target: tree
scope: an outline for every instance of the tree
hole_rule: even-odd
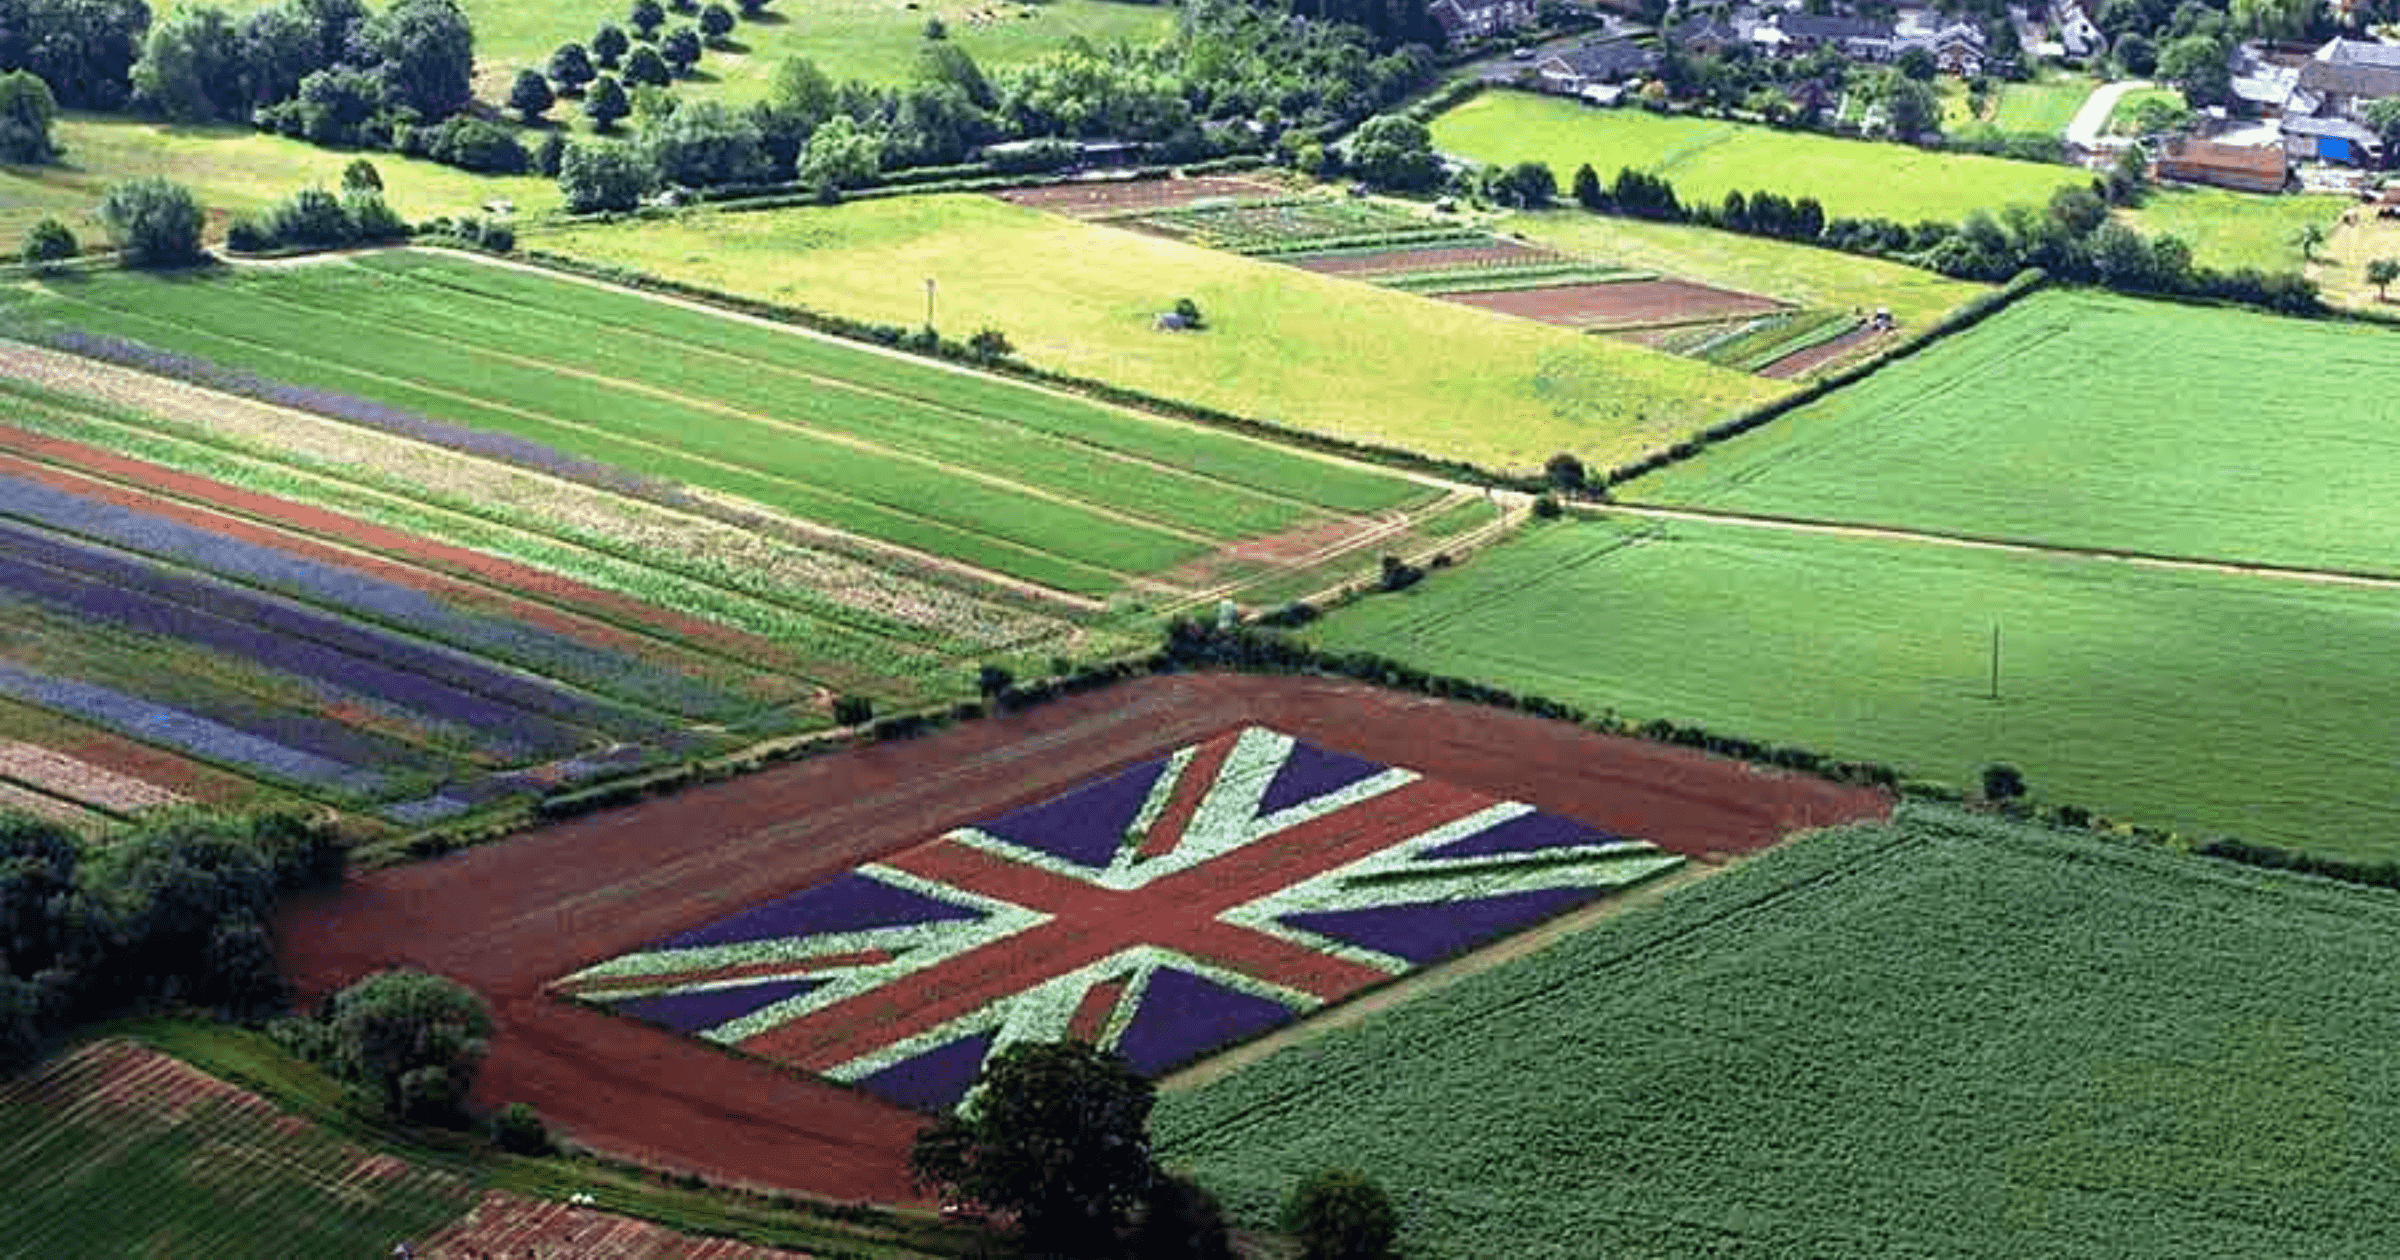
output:
[[[1188,297],[1179,297],[1174,304],[1173,311],[1185,328],[1196,330],[1205,327],[1203,312],[1195,300]]]
[[[1930,83],[1938,72],[1938,64],[1931,50],[1920,45],[1910,47],[1900,54],[1895,63],[1900,73],[1907,78],[1922,83]]]
[[[1561,452],[1552,456],[1545,464],[1546,479],[1554,489],[1569,492],[1579,492],[1587,485],[1587,471],[1582,461],[1570,453]]]
[[[40,1061],[44,1035],[39,989],[30,981],[0,971],[0,1079],[4,1079],[34,1065]]]
[[[595,80],[585,97],[584,112],[598,131],[609,132],[630,112],[630,105],[624,91],[615,78],[603,74]]]
[[[832,117],[836,110],[837,90],[829,76],[807,58],[795,57],[786,60],[778,66],[770,92],[770,102],[779,109],[789,111],[803,131],[812,132]]]
[[[2139,32],[2127,31],[2118,38],[2114,46],[2113,54],[2123,72],[2129,76],[2148,76],[2156,71],[2158,63],[2158,51],[2153,41]]]
[[[201,238],[204,220],[200,207],[188,188],[158,176],[144,176],[111,185],[105,192],[97,213],[130,267],[171,267],[196,263],[202,259]]]
[[[757,181],[766,174],[766,158],[759,129],[749,117],[733,112],[716,100],[683,103],[670,113],[642,125],[641,149],[663,182],[697,188]]]
[[[699,29],[706,42],[712,46],[721,46],[735,27],[736,19],[732,11],[720,3],[711,2],[702,9],[699,19]]]
[[[1357,1173],[1327,1171],[1312,1175],[1297,1185],[1282,1210],[1281,1227],[1302,1245],[1302,1260],[1383,1260],[1391,1255],[1398,1232],[1398,1214],[1383,1189]]]
[[[2027,786],[2022,772],[2010,763],[1997,762],[1984,765],[1980,776],[1983,797],[1988,801],[2002,802],[2020,799],[2027,793]]]
[[[603,24],[596,33],[590,45],[590,56],[600,69],[616,69],[630,46],[630,41],[621,28],[613,24]]]
[[[143,56],[130,73],[137,103],[175,122],[199,122],[235,117],[247,103],[241,90],[238,30],[232,18],[223,10],[205,5],[177,8],[148,32]]]
[[[1573,177],[1572,194],[1577,204],[1588,210],[1600,210],[1606,203],[1606,196],[1598,174],[1591,164],[1585,163],[1578,168]]]
[[[910,1155],[916,1181],[951,1198],[1016,1215],[1031,1247],[1078,1254],[1109,1247],[1127,1214],[1150,1189],[1155,1175],[1146,1132],[1155,1089],[1120,1057],[1082,1042],[1014,1043],[987,1062],[963,1112],[921,1133]]]
[[[978,360],[989,363],[1005,359],[1015,353],[1015,347],[1001,330],[987,326],[979,329],[969,337],[967,344],[970,354]]]
[[[738,0],[740,10],[743,18],[749,20],[755,20],[761,17],[771,0]]]
[[[478,995],[456,982],[421,971],[401,970],[375,973],[335,994],[326,1020],[338,1070],[379,1097],[387,1113],[397,1118],[440,1121],[454,1118],[489,1044],[491,1013]]]
[[[634,48],[628,59],[622,76],[625,83],[637,86],[665,86],[671,82],[672,74],[666,61],[657,50],[647,46]]]
[[[1405,191],[1420,191],[1432,188],[1441,178],[1441,164],[1432,151],[1430,133],[1422,123],[1400,115],[1379,115],[1364,122],[1355,133],[1349,149],[1349,166],[1363,179],[1378,186]]]
[[[313,15],[295,3],[257,10],[242,22],[235,61],[241,78],[240,98],[251,111],[295,98],[304,77],[333,64],[324,54],[321,32]]]
[[[571,145],[561,157],[558,178],[566,208],[570,213],[619,212],[634,209],[653,185],[654,173],[628,145],[613,143],[576,144]],[[600,95],[596,86],[593,97]],[[604,78],[601,83],[614,83]]]
[[[510,1153],[535,1157],[551,1154],[555,1148],[545,1125],[535,1108],[523,1102],[513,1102],[501,1109],[490,1121],[490,1134],[495,1145]]]
[[[947,41],[947,27],[937,15],[928,18],[921,31],[923,39],[929,42]]]
[[[1935,91],[1925,83],[1899,75],[1893,75],[1888,81],[1883,102],[1886,119],[1894,135],[1912,141],[1938,133],[1941,107]]]
[[[2197,108],[2226,104],[2231,98],[2232,75],[2226,46],[2221,40],[2204,35],[2191,35],[2168,42],[2159,52],[2157,69],[2159,77],[2180,88],[2189,104]]]
[[[2293,242],[2303,250],[2305,260],[2314,261],[2314,249],[2324,243],[2328,235],[2322,224],[2311,222],[2304,225],[2294,233]]]
[[[665,37],[660,46],[661,55],[676,77],[688,76],[701,58],[703,47],[698,33],[691,26],[685,25],[676,28]]]
[[[352,160],[344,169],[341,179],[341,188],[345,193],[368,192],[380,193],[384,187],[379,172],[372,162],[362,157]]]
[[[1133,1253],[1147,1260],[1232,1260],[1230,1233],[1219,1200],[1195,1180],[1183,1175],[1164,1174],[1155,1178],[1145,1198],[1134,1238]]]
[[[361,26],[356,43],[372,58],[393,102],[414,110],[425,119],[442,119],[462,108],[472,98],[473,36],[469,21],[454,0],[398,0]]]
[[[666,21],[666,12],[657,0],[634,0],[629,12],[628,20],[638,37],[645,41],[654,39],[658,29]]]
[[[996,697],[1013,686],[1015,679],[1012,671],[1003,666],[987,663],[978,667],[978,692],[987,699]]]
[[[2400,154],[2400,116],[2400,95],[2374,101],[2365,106],[2361,113],[2362,121],[2377,132],[2388,154]]]
[[[0,0],[0,70],[23,70],[48,83],[62,107],[107,110],[123,108],[130,91],[130,69],[139,59],[152,16],[150,6],[142,0]]]
[[[880,169],[880,144],[875,136],[861,129],[847,114],[834,116],[814,131],[800,155],[797,171],[799,181],[815,189],[828,190],[855,187],[872,181]]]
[[[22,249],[21,257],[26,264],[37,267],[75,257],[79,251],[79,245],[71,231],[56,218],[43,218],[28,231]],[[4,942],[0,942],[0,954],[6,953]]]
[[[583,45],[570,42],[562,45],[554,51],[547,63],[547,78],[556,83],[559,94],[570,95],[578,94],[599,75]]]
[[[969,53],[956,43],[945,42],[923,46],[917,55],[916,74],[921,82],[951,85],[961,90],[972,105],[979,110],[992,110],[998,106],[998,98],[987,77]]]
[[[536,125],[542,115],[554,105],[556,100],[548,79],[538,72],[527,69],[518,71],[507,101],[508,108],[516,110],[526,125]]]
[[[2378,301],[2387,301],[2387,287],[2400,278],[2400,259],[2380,258],[2368,262],[2365,268],[2365,278],[2376,286]]]
[[[20,70],[0,75],[0,163],[29,164],[47,163],[59,154],[51,133],[57,114],[57,103],[47,83],[28,72]]]

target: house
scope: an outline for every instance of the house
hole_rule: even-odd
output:
[[[2382,160],[2380,136],[2361,122],[2365,108],[2376,101],[2400,96],[2400,46],[2337,38],[2327,42],[2298,67],[2279,109],[2284,152],[2295,158],[2365,165]],[[2260,90],[2272,86],[2264,72],[2236,78],[2236,94],[2249,103]]]
[[[2349,118],[2301,117],[2286,116],[2281,122],[2284,152],[2293,159],[2331,161],[2353,166],[2379,166],[2384,158],[2380,133]]]
[[[1669,28],[1668,35],[1672,41],[1687,51],[1704,54],[1720,53],[1729,47],[1748,42],[1748,32],[1722,17],[1704,14]]]
[[[1427,13],[1442,29],[1446,38],[1453,41],[1484,37],[1516,30],[1533,24],[1536,18],[1536,9],[1533,0],[1435,0],[1427,8]]]
[[[2158,178],[2211,185],[2245,191],[2271,193],[2282,191],[2291,177],[2285,150],[2279,146],[2237,146],[2177,136],[2155,162]]]
[[[1910,49],[1920,47],[1929,49],[1942,72],[1968,77],[1982,73],[1987,52],[1987,42],[1983,30],[1976,24],[1960,21],[1923,33],[1904,33],[1895,38],[1892,55],[1896,57]]]
[[[1627,39],[1591,43],[1544,58],[1536,64],[1536,72],[1544,90],[1570,95],[1587,94],[1588,89],[1623,82],[1646,74],[1656,67],[1660,55],[1653,49],[1639,46]]]
[[[1785,41],[1785,51],[1796,55],[1831,46],[1856,60],[1882,61],[1893,55],[1894,30],[1891,23],[1856,17],[1794,13],[1782,15],[1777,23]]]
[[[2079,59],[2089,58],[2105,51],[2107,46],[2106,37],[2086,13],[2079,0],[2058,0],[2052,7],[2052,17],[2058,31],[2060,45],[2067,56]]]

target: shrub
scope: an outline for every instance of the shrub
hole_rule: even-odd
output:
[[[341,186],[344,193],[370,192],[381,193],[384,188],[379,172],[372,162],[364,158],[358,158],[350,162],[343,171]]]
[[[2026,794],[2027,786],[2021,771],[2013,765],[2005,762],[1987,764],[1981,771],[1982,794],[1987,801],[2000,802],[2017,800]]]
[[[172,267],[193,264],[205,258],[200,244],[204,218],[196,199],[187,187],[161,177],[145,176],[112,184],[104,193],[98,214],[118,246],[128,267]]]
[[[1536,518],[1546,520],[1556,519],[1562,515],[1563,509],[1557,498],[1550,494],[1545,493],[1536,497],[1533,503],[1533,513]]]
[[[55,218],[44,218],[29,230],[25,238],[21,256],[26,264],[36,267],[73,258],[80,252],[80,246],[73,234],[65,225]]]
[[[833,707],[834,720],[841,726],[857,726],[873,720],[875,707],[868,698],[856,696],[841,696],[836,698]]]
[[[1392,1255],[1398,1231],[1398,1215],[1387,1195],[1379,1186],[1361,1175],[1336,1170],[1314,1174],[1297,1185],[1282,1212],[1281,1227],[1300,1243],[1303,1260],[1384,1260]]]
[[[538,1157],[552,1153],[556,1149],[544,1124],[535,1108],[523,1102],[512,1102],[494,1115],[490,1122],[490,1135],[493,1142],[503,1150],[515,1154]]]

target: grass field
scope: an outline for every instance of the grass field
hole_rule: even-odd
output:
[[[2390,790],[2389,750],[2400,741],[2400,680],[2369,665],[2400,649],[2400,593],[2314,584],[1717,525],[1590,523],[1545,527],[1393,597],[1375,597],[1330,615],[1311,636],[1329,649],[1378,651],[1415,666],[1644,719],[1659,717],[1761,740],[1891,763],[1916,776],[1963,784],[1992,759],[2018,763],[2042,797],[2149,824],[2376,857],[2400,856],[2400,802]],[[2002,702],[1987,699],[1993,626],[2003,634]]]
[[[1395,478],[1334,467],[1255,442],[1146,420],[1016,386],[623,295],[457,261],[405,256],[324,267],[171,281],[116,276],[62,285],[23,312],[317,388],[336,390],[542,444],[551,451],[747,498],[776,510],[1072,592],[1108,595],[1128,576],[1160,573],[1239,539],[1321,522],[1326,508],[1371,512],[1429,495]]]
[[[2225,269],[2251,267],[2270,272],[2301,271],[2305,258],[2295,236],[2311,222],[2331,232],[2352,200],[2334,195],[2263,196],[2217,189],[2175,188],[2152,191],[2139,209],[2118,211],[2127,222],[2147,235],[2174,234],[2192,247],[2195,263]]]
[[[2003,83],[1989,121],[2003,133],[2024,133],[2056,136],[2062,134],[2095,87],[2094,81],[2084,76],[2070,75],[2029,83]]]
[[[2182,106],[2185,102],[2182,92],[2174,87],[2150,87],[2130,90],[2120,95],[2104,124],[2103,133],[2113,135],[2135,135],[2139,130],[2137,111],[2148,101],[2158,101],[2169,105]]]
[[[956,336],[988,324],[1004,330],[1033,364],[1319,433],[1524,470],[1565,449],[1600,465],[1681,437],[1701,424],[1775,394],[1776,384],[1555,328],[968,196],[867,200],[834,208],[725,214],[541,233],[530,245],[748,296],[866,319],[914,326],[926,317],[925,279],[937,280],[936,323]],[[1199,304],[1209,328],[1199,333],[1161,333],[1154,317],[1187,295]]]
[[[1890,308],[1902,329],[1922,328],[1989,288],[1886,261],[1712,229],[1555,210],[1517,213],[1502,222],[1501,228],[1565,253],[1775,298],[1800,306],[1842,310]]]
[[[1789,196],[1815,196],[1833,217],[1884,217],[1912,223],[1925,219],[1955,222],[1974,209],[1995,209],[2011,203],[2043,204],[2058,187],[2081,184],[2087,177],[2069,168],[1975,155],[1933,153],[1903,145],[1841,138],[1702,119],[1654,115],[1635,109],[1599,110],[1556,98],[1492,90],[1443,115],[1433,123],[1434,143],[1439,150],[1486,162],[1546,161],[1565,187],[1579,165],[1589,162],[1605,181],[1624,166],[1670,178],[1683,200],[1717,202],[1729,191],[1767,188]]]
[[[2386,330],[2142,301],[2093,291],[2037,294],[1970,331],[1694,460],[1626,487],[1639,500],[2191,557],[2400,573],[2400,520],[2389,511],[2389,490],[2400,463],[2393,405],[2356,387],[2400,369],[2400,340]]]
[[[2400,1149],[2400,985],[2384,962],[2400,944],[2400,908],[2390,895],[2244,871],[2185,856],[1912,808],[1896,824],[1821,833],[1578,934],[1549,949],[1300,1045],[1158,1105],[1158,1147],[1257,1224],[1298,1179],[1321,1168],[1354,1168],[1385,1185],[1402,1214],[1405,1253],[1420,1260],[1583,1260],[1591,1256],[2040,1257],[2372,1257],[2400,1245],[2377,1194]]]
[[[2378,219],[2374,207],[2362,207],[2354,222],[2330,225],[2327,243],[2316,251],[2316,261],[2308,270],[2329,303],[2390,314],[2393,294],[2390,288],[2381,293],[2366,279],[2367,264],[2378,259],[2400,259],[2400,220]]]
[[[212,239],[232,214],[258,211],[305,186],[339,187],[341,170],[359,154],[325,148],[237,127],[178,127],[107,115],[68,115],[54,132],[65,153],[60,164],[40,167],[0,167],[0,249],[13,256],[26,230],[42,217],[57,216],[88,244],[106,242],[103,228],[92,215],[107,184],[135,176],[160,175],[189,185],[212,216]],[[364,154],[378,167],[391,205],[409,220],[476,212],[488,199],[507,198],[525,213],[557,207],[561,198],[553,181],[529,177],[484,176],[394,154]]]

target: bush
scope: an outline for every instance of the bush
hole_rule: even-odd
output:
[[[1379,581],[1380,589],[1387,592],[1395,592],[1406,589],[1422,580],[1424,572],[1395,555],[1386,555],[1381,558]]]
[[[2028,791],[2022,771],[2010,763],[1998,762],[1986,765],[1980,773],[1983,799],[1993,802],[2013,801],[2022,798]]]
[[[1175,1174],[1162,1174],[1154,1179],[1146,1196],[1134,1238],[1134,1252],[1145,1260],[1231,1260],[1233,1255],[1229,1231],[1221,1202],[1193,1178]]]
[[[21,256],[26,265],[37,267],[73,258],[80,252],[80,246],[73,234],[65,225],[55,218],[44,218],[29,230],[24,241]]]
[[[98,211],[128,266],[146,268],[186,266],[205,258],[200,242],[205,217],[188,187],[153,175],[114,183],[105,191]]]
[[[1533,514],[1538,519],[1547,520],[1556,519],[1562,515],[1563,509],[1558,499],[1552,495],[1546,493],[1535,497],[1533,504]]]
[[[513,1101],[494,1115],[490,1122],[490,1135],[493,1142],[503,1150],[514,1154],[538,1157],[553,1153],[555,1146],[538,1112],[530,1104]]]
[[[1392,1255],[1398,1232],[1398,1214],[1382,1188],[1359,1174],[1330,1170],[1313,1175],[1297,1185],[1282,1210],[1281,1227],[1299,1242],[1303,1260],[1385,1260]]]
[[[385,242],[405,239],[409,233],[408,224],[385,201],[378,192],[352,192],[343,198],[343,207],[351,221],[354,239],[363,242]]]
[[[480,997],[455,982],[420,971],[402,970],[372,974],[334,995],[327,1020],[336,1064],[346,1077],[375,1094],[391,1117],[442,1123],[455,1122],[475,1070],[487,1050],[492,1018]]]
[[[332,247],[351,243],[355,234],[354,224],[341,202],[332,194],[320,188],[302,189],[269,209],[263,226],[273,243],[306,247]]]
[[[385,189],[376,166],[366,158],[353,159],[345,168],[340,182],[344,194],[367,192],[379,194]]]
[[[872,721],[874,716],[874,706],[868,698],[855,696],[841,696],[836,698],[833,707],[833,713],[836,723],[843,726],[856,726]]]

